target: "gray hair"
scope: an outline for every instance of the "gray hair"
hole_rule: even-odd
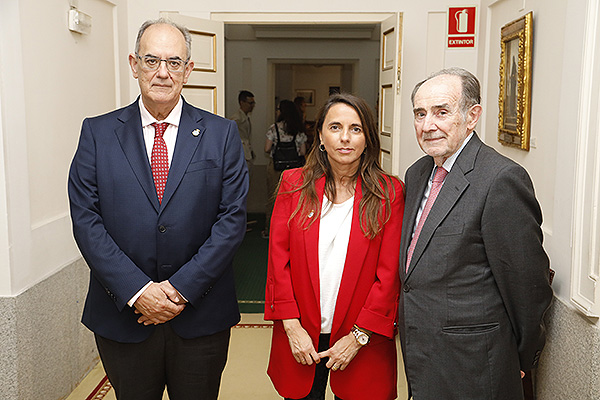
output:
[[[164,18],[160,18],[155,20],[148,20],[143,23],[139,29],[136,40],[135,45],[135,53],[139,55],[139,50],[141,38],[146,30],[148,28],[153,25],[160,24],[164,24],[169,25],[177,29],[181,32],[184,37],[186,45],[187,51],[187,59],[184,61],[189,61],[191,57],[191,36],[189,30],[185,27],[178,24],[168,19]]]
[[[434,73],[427,78],[416,85],[411,95],[411,101],[414,107],[414,99],[417,92],[423,84],[429,80],[438,76],[445,75],[458,76],[461,80],[462,88],[462,92],[459,106],[461,112],[465,118],[469,109],[474,105],[480,104],[481,100],[480,88],[480,84],[477,78],[471,73],[463,68],[455,67],[444,69]]]

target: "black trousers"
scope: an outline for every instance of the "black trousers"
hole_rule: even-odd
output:
[[[315,374],[312,387],[309,395],[299,400],[325,400],[325,395],[329,372],[329,368],[325,367],[328,359],[321,359],[318,365],[316,363]],[[321,352],[326,350],[329,348],[330,334],[320,334],[317,352]],[[335,400],[343,400],[336,396],[335,396]],[[292,399],[286,398],[286,400],[294,400]]]
[[[119,400],[161,400],[166,385],[170,400],[217,400],[222,372],[226,364],[230,335],[230,329],[212,335],[191,339],[183,339],[174,332],[169,323],[158,325],[152,335],[142,343],[121,343],[95,335],[97,345],[104,368]]]

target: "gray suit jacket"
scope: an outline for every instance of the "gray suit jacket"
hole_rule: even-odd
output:
[[[542,246],[541,213],[529,176],[523,168],[484,144],[475,134],[458,157],[444,184],[422,229],[408,271],[405,273],[406,259],[417,212],[433,166],[433,160],[429,155],[420,159],[407,170],[405,180],[407,190],[401,243],[400,272],[402,284],[399,321],[407,378],[414,400],[523,399],[520,371],[535,368],[545,341],[543,317],[552,299],[552,291],[549,284],[549,261]]]

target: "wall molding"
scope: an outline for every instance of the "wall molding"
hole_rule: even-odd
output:
[[[574,202],[573,206],[571,292],[571,303],[587,317],[596,318],[600,315],[600,285],[596,285],[600,279],[600,116],[600,42],[598,38],[600,34],[600,0],[589,0],[587,4],[583,59],[582,66],[577,133],[577,148]]]

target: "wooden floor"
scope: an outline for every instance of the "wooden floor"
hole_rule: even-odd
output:
[[[223,374],[219,400],[236,400],[240,399],[259,400],[276,400],[281,399],[273,387],[266,373],[272,331],[270,322],[263,321],[263,314],[242,314],[242,321],[232,331],[228,361]],[[114,392],[106,379],[101,364],[98,364],[86,377],[80,385],[70,395],[66,400],[116,400]],[[398,389],[399,399],[406,399],[406,384],[403,374],[400,374]],[[332,394],[329,389],[325,400],[333,400]],[[166,393],[162,399],[168,399]]]

